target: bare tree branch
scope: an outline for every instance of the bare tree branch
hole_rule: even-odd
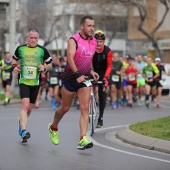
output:
[[[163,23],[168,13],[169,9],[168,5],[166,0],[159,0],[165,7],[165,11],[163,16],[161,20],[156,27],[152,30],[151,34],[153,37],[155,33],[160,27]]]

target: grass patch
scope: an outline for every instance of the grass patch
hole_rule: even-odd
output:
[[[20,99],[20,96],[18,94],[14,94],[13,98],[16,99]],[[0,100],[4,100],[5,99],[5,95],[4,94],[0,94]]]
[[[131,130],[139,134],[147,136],[156,138],[165,140],[169,140],[170,142],[170,115],[169,117],[159,118],[159,119],[143,122],[139,122],[135,124],[132,124],[130,127]]]

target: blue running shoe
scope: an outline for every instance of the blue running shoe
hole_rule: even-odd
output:
[[[57,108],[57,102],[54,101],[52,107],[53,110],[56,110]]]
[[[116,102],[113,102],[111,105],[112,109],[116,109]]]
[[[120,109],[120,102],[117,102],[116,108],[119,109]]]
[[[21,137],[22,130],[20,122],[20,118],[18,118],[18,123],[19,121],[18,126],[18,133]]]

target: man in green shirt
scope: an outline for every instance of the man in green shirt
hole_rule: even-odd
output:
[[[144,67],[143,72],[143,77],[144,77],[146,82],[145,89],[146,93],[145,91],[146,94],[145,99],[145,103],[146,107],[150,108],[149,107],[149,103],[150,105],[149,98],[150,92],[154,93],[156,88],[156,79],[159,75],[159,71],[156,65],[153,63],[151,58],[149,58],[151,57],[147,58],[146,63],[147,61],[147,65]]]
[[[7,106],[5,105],[9,104],[10,100],[10,89],[12,81],[12,61],[11,54],[8,52],[6,52],[4,59],[1,60],[0,63],[1,77],[2,81],[2,85],[4,89],[5,93],[5,98],[4,105]]]
[[[39,34],[37,30],[35,29],[30,29],[26,37],[27,41],[27,44],[22,45],[18,47],[17,48],[13,56],[12,65],[14,74],[19,76],[18,77],[20,91],[20,95],[22,103],[21,113],[20,114],[19,121],[18,132],[21,137],[23,143],[27,142],[27,139],[30,138],[30,133],[26,131],[27,121],[28,117],[30,116],[31,112],[36,100],[40,86],[40,82],[41,82],[40,76],[41,72],[50,70],[51,68],[51,64],[52,60],[49,53],[46,48],[42,47],[43,46],[38,45]],[[46,63],[46,67],[44,67],[44,63]],[[18,60],[20,64],[18,66]]]

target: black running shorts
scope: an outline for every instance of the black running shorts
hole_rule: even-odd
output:
[[[30,103],[34,104],[36,100],[39,90],[40,86],[39,85],[33,86],[31,86],[23,84],[19,84],[20,94],[21,99],[25,98],[29,98],[30,99]]]

